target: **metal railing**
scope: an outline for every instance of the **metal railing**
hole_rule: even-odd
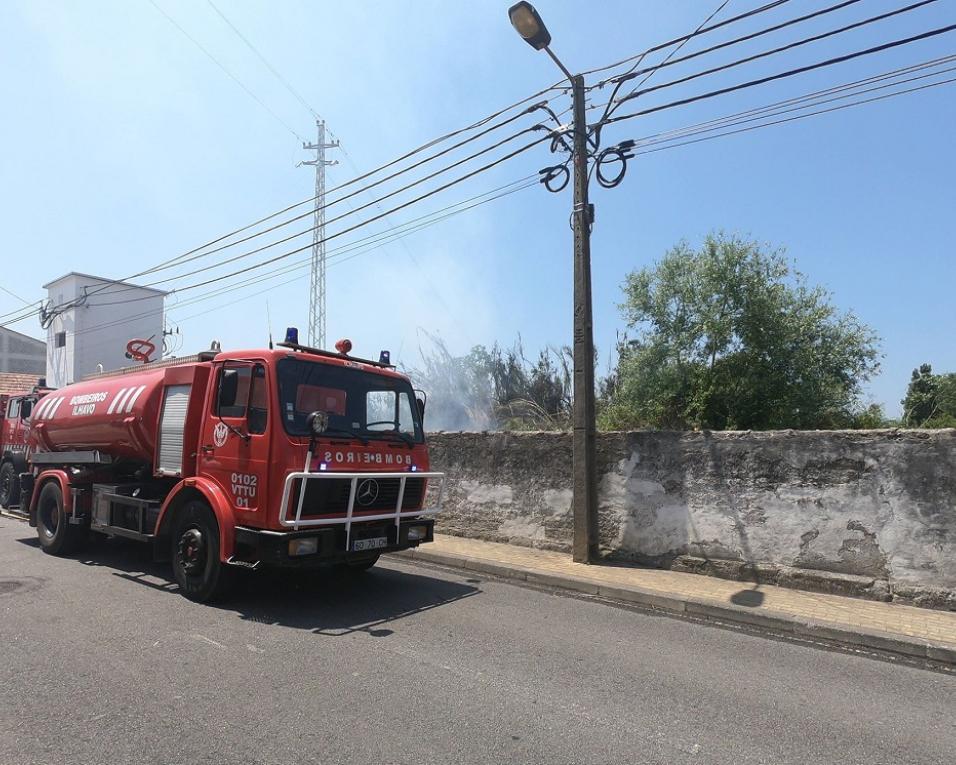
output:
[[[321,472],[303,471],[291,473],[286,476],[281,503],[280,524],[295,530],[314,526],[345,525],[346,533],[346,551],[350,548],[352,522],[363,522],[385,520],[393,520],[396,528],[396,542],[402,519],[436,514],[440,512],[446,474],[437,472]],[[350,480],[350,489],[345,517],[327,518],[302,518],[308,480],[340,480]],[[371,514],[354,515],[358,482],[364,479],[378,480],[399,479],[399,489],[394,511]],[[409,510],[401,509],[408,479],[439,480],[435,507]],[[296,481],[301,481],[294,518],[289,518],[290,503]],[[426,491],[421,497],[424,503]]]

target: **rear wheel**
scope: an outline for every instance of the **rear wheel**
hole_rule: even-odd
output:
[[[0,468],[0,507],[8,509],[13,506],[19,505],[20,497],[20,490],[19,479],[14,465],[10,462],[5,462]]]
[[[171,554],[174,576],[185,597],[198,602],[211,602],[224,596],[228,589],[232,573],[220,560],[219,528],[214,514],[206,503],[194,499],[181,508],[174,519],[171,538]]]
[[[71,524],[65,511],[62,492],[57,481],[50,481],[43,486],[38,499],[36,518],[39,543],[44,552],[53,555],[66,555],[79,549],[86,540],[87,532],[85,526]]]

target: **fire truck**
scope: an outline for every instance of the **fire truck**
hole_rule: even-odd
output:
[[[45,385],[45,381],[41,379],[32,391],[0,395],[0,507],[8,510],[20,506],[20,486],[19,475],[27,469],[27,445],[32,411],[36,405],[49,391]]]
[[[333,353],[300,345],[293,327],[282,344],[266,350],[218,351],[98,374],[50,393],[32,410],[29,472],[20,476],[31,527],[35,525],[42,550],[56,556],[78,551],[92,532],[148,542],[158,560],[168,559],[182,594],[203,603],[224,595],[237,569],[342,565],[360,570],[373,566],[381,553],[408,549],[433,540],[434,515],[440,510],[445,475],[430,471],[422,421],[426,399],[391,364],[384,350],[378,362],[350,356],[351,342],[341,340]]]

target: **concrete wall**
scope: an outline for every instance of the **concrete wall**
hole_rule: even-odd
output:
[[[934,431],[762,432],[687,433],[659,432],[609,433],[598,436],[601,546],[607,555],[662,567],[856,595],[882,600],[897,599],[928,606],[956,608],[956,430]],[[450,475],[439,532],[560,550],[571,549],[571,450],[569,433],[442,433],[429,436],[433,467]]]

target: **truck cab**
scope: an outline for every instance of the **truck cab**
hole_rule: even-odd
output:
[[[208,401],[199,430],[197,475],[216,485],[229,499],[236,522],[236,553],[241,559],[277,565],[308,565],[319,560],[339,559],[355,565],[372,564],[382,550],[402,548],[432,539],[432,521],[417,513],[423,504],[428,478],[443,478],[430,472],[422,422],[423,403],[403,374],[368,361],[282,350],[265,353],[239,352],[212,363]]]
[[[0,507],[8,509],[20,506],[20,474],[27,470],[27,447],[32,411],[38,402],[47,392],[38,388],[34,391],[0,395]]]

